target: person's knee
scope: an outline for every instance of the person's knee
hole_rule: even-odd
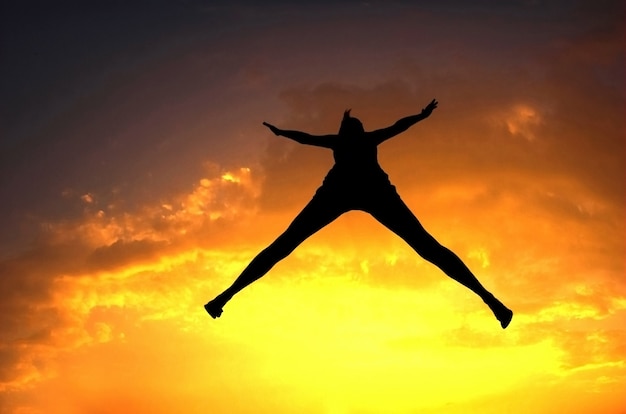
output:
[[[415,249],[420,256],[426,260],[430,262],[435,263],[439,262],[445,259],[447,249],[435,240],[428,240],[428,241],[421,243],[418,248]]]
[[[289,237],[285,237],[281,236],[273,243],[266,249],[270,255],[281,259],[287,256],[300,244],[299,241]]]

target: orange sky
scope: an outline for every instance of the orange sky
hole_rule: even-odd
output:
[[[4,25],[8,66],[1,69],[2,89],[10,96],[0,140],[0,214],[4,231],[0,239],[0,413],[423,413],[624,413],[626,380],[626,286],[624,282],[624,5],[620,2],[479,2],[470,7],[464,2],[337,3],[332,6],[291,6],[274,1],[266,5],[190,2],[180,5],[54,9],[9,9],[14,23]],[[250,260],[282,231],[313,194],[333,162],[329,150],[303,146],[272,135],[260,122],[319,134],[336,133],[344,109],[349,108],[371,131],[419,111],[434,97],[441,103],[432,116],[379,148],[379,161],[402,197],[429,232],[463,259],[485,286],[516,312],[511,324],[504,332],[478,298],[416,255],[406,244],[363,212],[349,212],[302,244],[295,252],[228,304],[221,319],[212,320],[201,306],[231,283]]]

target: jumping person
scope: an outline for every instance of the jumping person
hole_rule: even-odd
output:
[[[203,306],[213,319],[219,317],[225,304],[238,292],[267,273],[276,263],[290,254],[300,243],[344,213],[353,210],[365,211],[408,243],[421,257],[437,266],[447,275],[468,288],[480,297],[491,310],[503,328],[508,327],[514,313],[486,290],[456,254],[440,244],[428,233],[401,199],[377,160],[377,145],[399,134],[418,122],[428,117],[437,106],[437,101],[433,100],[418,114],[403,118],[389,127],[365,133],[361,122],[350,115],[350,110],[345,111],[338,134],[317,136],[298,131],[282,130],[268,123],[262,123],[276,135],[289,138],[299,143],[332,149],[335,163],[312,199],[278,238],[254,258],[230,287]]]

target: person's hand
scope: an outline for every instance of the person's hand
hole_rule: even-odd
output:
[[[266,122],[263,122],[263,126],[264,125],[270,129],[275,135],[279,136],[281,131],[281,130],[274,126]]]
[[[428,117],[432,112],[436,107],[437,109],[438,102],[434,99],[424,108],[423,108],[421,113],[424,117]]]

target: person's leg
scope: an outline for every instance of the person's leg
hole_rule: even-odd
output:
[[[288,255],[307,238],[334,220],[345,211],[339,206],[332,202],[332,198],[317,194],[296,217],[284,233],[280,235],[277,239],[255,257],[228,289],[204,306],[206,310],[214,319],[222,314],[222,307],[238,292],[264,275],[279,261]]]
[[[450,277],[468,288],[478,295],[491,309],[503,328],[507,327],[512,317],[512,312],[488,291],[482,285],[457,255],[439,243],[426,231],[418,220],[402,200],[395,193],[390,197],[386,197],[367,210],[376,219],[404,240],[421,256],[426,260],[434,264]]]

